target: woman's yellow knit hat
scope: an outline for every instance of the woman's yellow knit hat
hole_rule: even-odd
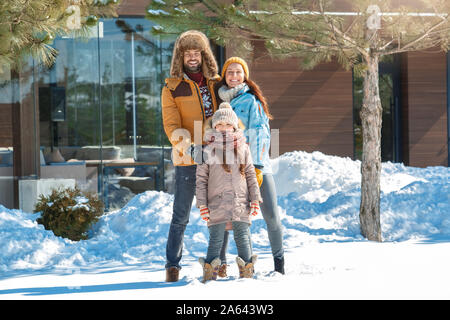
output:
[[[247,64],[242,58],[236,57],[230,57],[230,58],[226,60],[223,66],[221,75],[223,79],[224,78],[226,69],[227,69],[229,65],[233,63],[237,63],[241,65],[243,68],[245,74],[245,78],[248,79],[249,79],[249,69]]]

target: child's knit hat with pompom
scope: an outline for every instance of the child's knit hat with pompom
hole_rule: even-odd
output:
[[[233,110],[231,106],[228,102],[222,102],[219,106],[219,108],[214,114],[212,118],[212,128],[216,128],[215,127],[218,123],[223,122],[229,124],[233,126],[235,130],[238,130],[238,118],[236,114]]]

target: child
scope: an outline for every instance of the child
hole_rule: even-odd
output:
[[[249,148],[245,141],[244,133],[238,126],[238,118],[229,103],[223,102],[211,118],[211,128],[205,131],[204,139],[207,144],[204,151],[204,163],[197,166],[196,177],[196,193],[197,205],[200,209],[202,219],[208,222],[210,237],[206,259],[200,258],[199,260],[203,268],[203,282],[216,279],[220,261],[219,257],[223,242],[226,224],[231,221],[238,254],[237,260],[240,277],[252,278],[257,255],[252,255],[252,250],[250,234],[251,215],[256,215],[259,209],[259,204],[262,200],[260,195],[258,183]]]

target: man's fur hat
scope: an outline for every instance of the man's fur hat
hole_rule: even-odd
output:
[[[183,68],[183,59],[184,51],[189,50],[200,50],[202,53],[202,72],[205,77],[209,79],[217,77],[218,68],[217,63],[210,47],[209,39],[202,32],[195,30],[190,30],[181,34],[177,39],[174,45],[170,74],[174,78],[183,78],[184,71]]]

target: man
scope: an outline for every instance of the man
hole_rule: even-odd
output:
[[[162,112],[164,129],[172,145],[172,160],[175,167],[175,190],[173,208],[173,214],[166,247],[166,282],[176,282],[179,278],[180,262],[182,254],[184,233],[189,220],[190,212],[195,191],[196,165],[191,156],[191,145],[194,140],[202,142],[202,137],[194,137],[194,125],[196,121],[201,124],[217,110],[216,99],[213,88],[220,78],[217,73],[217,63],[211,50],[208,38],[202,32],[191,30],[181,34],[176,41],[174,47],[170,73],[171,77],[165,80],[165,85],[162,91]]]

